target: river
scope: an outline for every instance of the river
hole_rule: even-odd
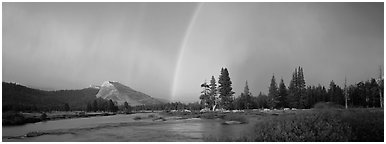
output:
[[[126,115],[122,115],[104,116],[85,118],[66,119],[42,122],[27,124],[19,126],[3,126],[2,131],[3,141],[15,141],[19,142],[30,141],[53,141],[62,142],[105,141],[128,141],[137,142],[148,141],[152,142],[173,141],[187,142],[192,141],[204,141],[206,137],[225,137],[229,138],[242,136],[248,133],[246,130],[252,124],[228,125],[222,125],[220,120],[197,119],[199,118],[176,120],[178,119],[172,119],[165,121],[153,121],[150,119],[133,120],[135,116],[147,117],[150,113],[136,113],[138,114]],[[32,133],[31,137],[26,137],[27,133]]]

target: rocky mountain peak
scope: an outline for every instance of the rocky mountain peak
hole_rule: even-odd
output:
[[[135,90],[131,88],[116,81],[106,81],[104,82],[103,82],[99,91],[97,95],[96,96],[101,98],[110,100],[110,99],[118,103],[118,105],[123,105],[125,101],[129,103],[128,104],[132,106],[141,105],[159,104],[163,103],[158,100],[148,95],[141,92]]]

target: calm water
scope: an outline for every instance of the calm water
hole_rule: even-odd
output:
[[[217,137],[238,137],[248,133],[246,129],[253,124],[231,125],[222,125],[220,120],[191,119],[179,120],[169,120],[162,122],[154,122],[150,119],[145,119],[136,121],[132,119],[136,116],[140,116],[145,117],[150,114],[134,114],[132,115],[119,115],[99,117],[68,119],[35,123],[18,126],[8,126],[2,128],[3,137],[3,141],[156,141],[203,141],[203,138],[208,136]],[[41,136],[29,137],[24,137],[28,132],[40,132]]]

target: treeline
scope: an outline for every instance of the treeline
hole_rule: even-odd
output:
[[[184,109],[193,110],[202,110],[200,109],[205,108],[201,104],[197,102],[185,104],[186,103],[176,102],[169,102],[169,103],[153,105],[143,105],[135,106],[131,109],[134,111],[149,110],[164,110],[168,111],[173,110],[186,110]]]
[[[105,100],[101,98],[98,98],[92,102],[87,104],[87,107],[86,111],[91,112],[102,111],[107,112],[105,111],[113,112],[122,111],[120,112],[130,113],[144,110],[149,111],[160,110],[164,110],[168,111],[173,110],[187,110],[185,109],[192,110],[200,110],[205,107],[197,102],[185,104],[186,103],[176,102],[172,102],[160,104],[147,105],[143,105],[131,106],[126,102],[125,101],[124,105],[119,106],[111,100]]]
[[[201,104],[205,107],[212,109],[218,108],[231,109],[247,109],[268,108],[272,109],[293,108],[303,109],[312,108],[317,102],[328,102],[344,106],[353,107],[380,107],[383,103],[383,79],[379,78],[378,81],[373,78],[367,81],[347,86],[346,85],[342,88],[333,81],[331,81],[328,89],[321,85],[315,86],[306,86],[306,83],[302,67],[299,67],[294,70],[288,88],[282,78],[278,86],[274,75],[272,76],[268,95],[264,94],[260,92],[258,96],[254,96],[249,90],[248,82],[246,81],[243,93],[236,97],[233,95],[234,93],[231,86],[232,83],[230,79],[228,70],[226,68],[222,68],[217,87],[216,81],[213,75],[209,85],[205,81],[201,86],[203,89],[200,96]]]
[[[348,103],[350,106],[361,107],[378,107],[383,106],[383,92],[384,92],[383,88],[384,86],[383,79],[378,79],[378,83],[376,79],[372,78],[373,79],[364,82],[360,82],[354,85],[350,85],[348,88],[348,93],[349,99]]]
[[[93,100],[93,102],[91,102],[87,103],[86,111],[88,112],[92,112],[92,111],[94,112],[101,111],[108,112],[106,111],[111,112],[117,112],[118,110],[118,106],[110,99],[111,100],[107,100],[100,98],[96,98],[98,99]]]
[[[172,102],[160,104],[147,105],[143,105],[131,106],[126,102],[121,106],[119,106],[111,100],[107,100],[100,98],[98,98],[92,102],[88,103],[86,111],[91,112],[102,111],[107,112],[105,111],[114,112],[121,111],[126,113],[130,113],[145,110],[149,111],[158,110],[164,110],[168,111],[173,110],[186,110],[184,109],[193,110],[200,110],[205,107],[199,103],[198,102],[185,104],[186,103],[176,102]]]
[[[71,109],[68,103],[58,104],[39,105],[33,104],[25,104],[21,103],[19,104],[13,104],[15,105],[9,104],[3,104],[3,112],[12,111],[16,111],[33,112],[41,112],[58,111],[70,111],[74,109]]]

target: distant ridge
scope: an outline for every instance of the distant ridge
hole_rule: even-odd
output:
[[[96,97],[106,99],[112,100],[118,103],[118,105],[123,105],[126,101],[130,106],[145,105],[161,104],[165,102],[163,102],[148,95],[141,92],[135,90],[116,81],[107,81],[103,82],[96,96]]]
[[[87,103],[91,102],[96,99],[96,95],[100,89],[91,88],[87,88],[75,90],[62,90],[48,91],[32,88],[16,83],[6,82],[2,82],[2,98],[3,110],[8,108],[21,107],[31,106],[39,108],[46,108],[48,109],[54,107],[59,107],[64,105],[62,104],[68,103],[72,109],[80,110],[86,108]]]

